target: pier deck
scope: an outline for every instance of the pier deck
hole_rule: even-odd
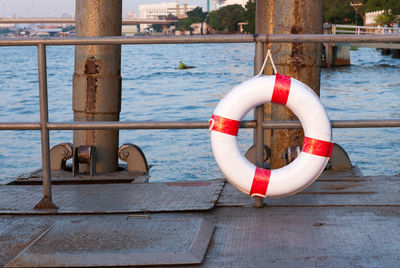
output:
[[[251,207],[253,200],[235,189],[223,180],[202,181],[202,182],[131,184],[73,185],[56,185],[54,189],[54,199],[60,211],[35,211],[31,209],[40,198],[41,186],[0,186],[0,219],[0,266],[4,266],[49,227],[56,223],[63,223],[100,220],[105,221],[136,221],[139,217],[143,220],[180,219],[200,218],[215,225],[214,232],[203,261],[202,265],[206,267],[252,267],[257,265],[264,267],[397,267],[400,262],[400,213],[399,176],[360,177],[345,173],[339,174],[326,173],[303,193],[287,198],[264,200],[265,207],[260,209]],[[150,194],[145,194],[143,187],[155,190]]]

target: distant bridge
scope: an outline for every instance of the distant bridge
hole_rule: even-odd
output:
[[[11,23],[19,24],[42,23],[54,23],[71,24],[75,24],[75,19],[73,18],[0,18],[0,24],[13,24]],[[123,25],[127,25],[148,24],[160,24],[164,25],[169,24],[176,22],[177,22],[177,19],[165,19],[163,20],[157,19],[135,18],[133,19],[123,19],[122,22]]]

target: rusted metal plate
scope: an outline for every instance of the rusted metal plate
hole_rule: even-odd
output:
[[[399,177],[345,177],[343,180],[332,176],[328,179],[322,180],[318,180],[305,190],[295,195],[288,197],[276,199],[264,199],[264,204],[271,206],[364,206],[400,206],[400,197],[399,193],[400,181],[395,179]],[[254,199],[234,188],[231,184],[227,183],[218,201],[217,206],[252,206],[254,203]]]
[[[66,221],[58,222],[48,229],[4,267],[72,267],[119,266],[177,264],[196,264],[201,263],[213,233],[214,225],[199,218],[188,218],[184,219],[159,219],[118,221],[114,220],[104,221]]]
[[[220,180],[215,180],[211,181],[175,182],[131,184],[106,184],[84,185],[57,185],[53,186],[53,202],[60,208],[54,211],[40,210],[33,210],[34,205],[42,198],[42,190],[41,186],[0,186],[0,213],[14,214],[29,213],[36,213],[40,214],[53,213],[114,213],[147,212],[176,211],[201,210],[207,210],[213,208],[222,190],[224,181]]]

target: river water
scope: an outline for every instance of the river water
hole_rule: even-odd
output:
[[[122,102],[121,121],[143,121],[208,120],[218,102],[225,93],[235,85],[251,77],[253,72],[253,44],[192,44],[188,45],[140,45],[122,46]],[[332,120],[353,119],[400,118],[400,60],[382,55],[374,49],[361,48],[356,51],[351,51],[352,66],[323,69],[321,76],[321,98]],[[213,158],[210,145],[208,130],[122,130],[120,134],[120,144],[130,142],[139,145],[146,155],[149,164],[153,165],[150,173],[152,181],[212,179],[222,176]],[[37,60],[36,47],[0,47],[0,122],[39,122]],[[364,175],[391,175],[400,173],[400,128],[387,129],[333,129],[334,141],[342,145],[349,154],[353,163],[359,166]],[[72,121],[72,80],[74,60],[74,48],[70,46],[47,47],[49,102],[49,121],[67,122]],[[40,149],[40,131],[0,131],[0,181],[37,169],[41,166]],[[64,142],[72,142],[72,131],[50,131],[51,146]],[[252,130],[242,130],[239,134],[239,140],[243,153],[252,143]],[[197,68],[186,70],[176,70],[180,60]]]

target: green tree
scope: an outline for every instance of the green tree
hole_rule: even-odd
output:
[[[384,2],[386,1],[378,0],[367,0],[366,7],[366,12],[376,11],[383,10],[384,8]]]
[[[221,31],[225,28],[223,28],[219,14],[219,12],[217,11],[214,11],[210,12],[206,19],[206,23],[208,24],[210,28],[215,30],[217,31]]]
[[[156,32],[163,32],[163,28],[161,24],[153,24],[152,23],[151,28],[153,28],[153,31]]]
[[[203,24],[208,13],[203,11],[201,7],[197,7],[191,11],[187,12],[187,18],[183,19],[180,19],[177,23],[177,28],[181,30],[184,30],[192,32],[191,24],[195,23],[201,23],[201,34],[203,34],[202,27],[203,29]]]
[[[202,8],[201,7],[197,7],[191,11],[187,12],[188,18],[191,18],[193,22],[191,23],[201,23],[201,34],[203,34],[203,23],[204,23],[206,18],[208,14],[208,12],[203,12]]]
[[[244,19],[248,24],[243,26],[244,31],[247,33],[255,34],[255,25],[256,9],[256,5],[254,1],[250,0],[249,0],[246,5],[246,9],[244,13]]]
[[[183,20],[183,22],[182,27],[183,25],[183,29],[190,32],[191,35],[193,30],[191,27],[191,26],[193,23],[197,23],[196,19],[191,17],[189,17]]]
[[[207,24],[213,29],[217,31],[238,32],[238,23],[244,21],[244,17],[245,9],[240,5],[228,5],[218,10],[211,12],[207,18]]]
[[[373,11],[384,10],[384,15],[379,16],[378,20],[382,22],[387,23],[399,20],[400,8],[400,0],[361,0],[357,1],[353,0],[324,0],[324,21],[337,24],[348,24],[350,23],[355,24],[355,12],[357,12],[357,25],[364,24],[362,20],[366,19],[365,18],[365,13]],[[362,4],[361,6],[357,6],[353,8],[350,4],[352,2],[357,2]]]
[[[351,24],[349,23],[355,24],[355,11],[352,6],[349,5],[351,1],[347,0],[324,0],[324,22],[336,24]],[[362,16],[358,16],[357,24],[363,24],[362,20]],[[364,7],[357,7],[360,13],[364,15],[363,11]],[[359,1],[362,2],[364,1]]]
[[[204,22],[206,17],[208,13],[203,11],[201,7],[196,7],[196,8],[191,11],[190,11],[186,13],[188,17],[193,18],[198,22]]]

